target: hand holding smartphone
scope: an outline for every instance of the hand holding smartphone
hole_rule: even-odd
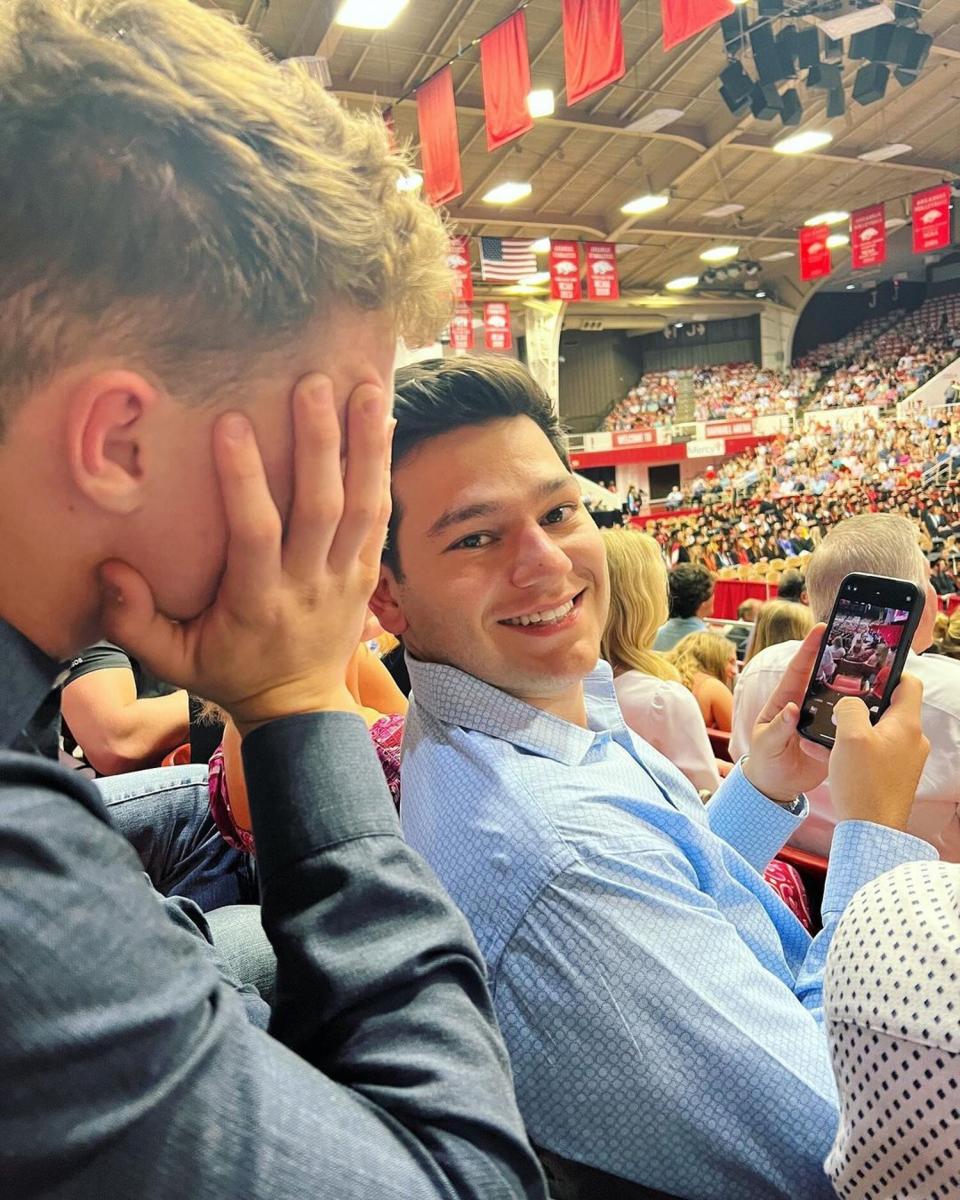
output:
[[[842,582],[801,707],[797,733],[809,740],[832,749],[836,737],[834,707],[843,696],[853,696],[865,702],[871,723],[875,725],[889,705],[891,696],[899,681],[925,605],[926,594],[916,583],[882,576],[850,574]]]

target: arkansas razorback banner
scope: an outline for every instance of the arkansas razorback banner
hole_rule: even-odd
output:
[[[881,203],[853,211],[850,220],[851,244],[851,264],[854,269],[862,269],[882,265],[886,259],[886,241],[885,206]]]
[[[568,107],[572,106],[598,90],[609,85],[625,74],[625,59],[620,8],[620,0],[563,0],[563,23],[565,78]]]
[[[579,247],[577,241],[551,240],[550,247],[549,267],[551,279],[551,295],[553,299],[567,301],[576,301],[581,299],[582,294],[580,276]]]
[[[457,306],[451,319],[449,329],[450,347],[455,350],[473,350],[474,343],[473,310],[468,306],[463,304]]]
[[[496,351],[509,350],[512,346],[512,340],[509,303],[501,301],[491,301],[484,304],[484,340],[486,349]]]
[[[528,131],[534,126],[528,105],[531,83],[525,13],[522,8],[481,38],[480,47],[485,119],[488,152]]]
[[[825,224],[814,226],[805,226],[801,228],[799,237],[800,274],[803,281],[814,280],[829,275],[832,267],[830,250],[826,243],[829,235],[829,227]]]
[[[447,261],[453,272],[453,288],[455,301],[459,304],[468,302],[473,299],[473,289],[469,243],[469,239],[464,236],[453,236],[450,241],[450,249],[448,254]]]
[[[588,300],[615,300],[619,298],[619,284],[616,260],[616,249],[614,243],[600,242],[586,242],[586,253]]]
[[[663,33],[663,49],[668,51],[677,45],[714,24],[735,11],[731,0],[661,0],[661,10]]]
[[[457,122],[451,69],[446,67],[417,89],[416,98],[421,157],[423,168],[425,193],[431,203],[438,205],[450,202],[463,192]]]
[[[951,189],[949,184],[945,184],[912,195],[913,253],[923,253],[949,246],[951,242]]]

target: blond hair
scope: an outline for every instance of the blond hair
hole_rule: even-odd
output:
[[[282,353],[332,304],[391,314],[398,334],[412,344],[435,337],[448,311],[450,294],[446,234],[437,213],[397,183],[410,168],[404,156],[392,150],[381,118],[349,114],[301,69],[281,69],[262,54],[234,22],[186,0],[6,0],[0,7],[0,195],[0,422],[57,370],[91,356],[123,356],[185,401],[245,392],[255,360],[270,350]]]
[[[960,659],[960,611],[950,617],[945,631],[939,644],[943,654],[955,659]]]
[[[693,680],[698,673],[703,673],[729,685],[728,665],[736,652],[733,643],[719,633],[701,631],[689,634],[680,640],[666,656],[679,673],[681,681],[688,689],[692,688]]]
[[[811,610],[816,621],[828,621],[844,577],[853,572],[899,578],[916,584],[922,593],[926,591],[928,576],[928,565],[918,542],[917,526],[901,515],[886,513],[867,513],[849,518],[832,528],[809,559],[805,575],[806,587]]]
[[[667,572],[657,542],[649,535],[633,530],[603,529],[601,534],[604,541],[610,588],[610,602],[606,624],[601,643],[601,656],[616,670],[632,669],[663,680],[679,681],[680,675],[664,656],[651,648],[657,632],[668,618]]]
[[[802,640],[815,624],[813,615],[809,608],[795,601],[783,600],[771,600],[762,605],[758,616],[750,645],[744,660],[744,665],[764,649],[770,646],[793,640]]]

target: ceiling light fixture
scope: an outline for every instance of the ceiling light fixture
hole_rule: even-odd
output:
[[[398,191],[404,192],[415,191],[419,189],[423,183],[423,179],[422,175],[415,171],[407,174],[398,179],[396,185]]]
[[[850,291],[856,290],[856,285],[852,283],[846,284],[845,290]]]
[[[669,281],[665,285],[666,289],[672,291],[679,291],[691,289],[699,283],[699,276],[682,276]]]
[[[621,209],[622,213],[633,216],[640,216],[648,214],[666,207],[669,202],[669,196],[664,194],[647,194],[635,198],[624,204]]]
[[[912,150],[912,146],[905,143],[894,143],[882,146],[870,151],[862,153],[858,156],[862,161],[873,162],[882,162],[908,152]]]
[[[515,203],[531,194],[533,186],[527,182],[506,181],[496,186],[485,194],[482,198],[484,203],[503,205]]]
[[[761,261],[772,262],[785,260],[794,257],[795,255],[793,251],[785,250],[762,256]]]
[[[550,252],[551,244],[551,239],[547,236],[534,241],[531,246],[532,251],[536,254],[546,254]]]
[[[826,242],[826,247],[833,249],[848,245],[850,240],[848,235],[844,234],[832,234],[827,237]]]
[[[684,115],[682,110],[671,108],[658,108],[632,122],[624,127],[626,131],[637,133],[653,133],[676,121]]]
[[[829,144],[833,139],[833,135],[826,131],[819,131],[809,130],[786,136],[773,144],[773,150],[779,154],[795,155],[813,151]]]
[[[334,17],[335,23],[346,27],[373,30],[386,29],[407,6],[409,0],[344,0]]]
[[[848,211],[834,210],[830,210],[818,214],[806,220],[804,224],[809,227],[825,224],[829,226],[843,223],[849,220],[850,215]]]
[[[763,290],[758,290],[756,294],[757,298],[766,298],[767,293]]]
[[[740,249],[739,245],[720,245],[709,248],[701,253],[699,256],[702,261],[712,263],[723,262],[736,257]]]
[[[534,287],[550,282],[551,276],[549,271],[540,271],[519,277],[517,281],[519,285],[529,287]]]
[[[548,88],[533,89],[527,96],[527,106],[531,117],[535,119],[545,117],[553,114],[555,110],[555,99],[553,90]]]
[[[728,203],[716,207],[707,211],[703,215],[707,218],[714,218],[718,219],[744,211],[744,205],[737,203]]]

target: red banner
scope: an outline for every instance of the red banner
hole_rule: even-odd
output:
[[[639,445],[655,444],[657,440],[657,432],[653,429],[638,430],[623,432],[613,432],[612,437],[612,446],[615,448]]]
[[[450,347],[455,350],[473,350],[474,343],[473,310],[468,306],[458,304],[450,321],[449,332]]]
[[[661,0],[661,11],[663,31],[663,49],[667,51],[734,12],[734,6],[731,0]]]
[[[438,205],[451,201],[463,193],[458,133],[452,73],[448,66],[432,77],[417,90],[416,99],[421,158],[423,167],[425,194],[431,203]]]
[[[450,238],[450,249],[448,254],[447,261],[453,273],[453,286],[454,298],[457,303],[465,303],[473,300],[473,288],[469,242],[468,236],[455,236]]]
[[[551,240],[550,249],[549,266],[551,278],[551,295],[553,299],[568,301],[580,300],[582,295],[580,275],[579,247],[577,241]]]
[[[800,276],[803,281],[814,280],[829,275],[832,268],[830,250],[826,243],[829,235],[829,227],[825,224],[801,228],[799,238]]]
[[[947,247],[951,244],[951,185],[945,184],[912,195],[913,253],[923,253]]]
[[[621,78],[625,73],[625,60],[619,0],[563,0],[563,21],[565,80],[568,106],[572,106],[598,90]]]
[[[615,300],[619,298],[619,285],[616,260],[616,249],[614,243],[598,242],[586,242],[586,251],[588,295],[589,300]]]
[[[497,351],[509,350],[512,346],[510,312],[509,303],[501,301],[492,301],[484,303],[484,333],[485,349]]]
[[[851,264],[854,270],[878,266],[886,262],[886,241],[885,208],[883,203],[853,211],[850,220],[851,244]]]
[[[753,421],[748,419],[729,421],[707,421],[704,426],[704,438],[719,438],[749,436],[753,434]]]
[[[531,84],[525,12],[521,9],[481,38],[480,49],[484,105],[488,152],[530,130],[534,124],[527,105]]]

